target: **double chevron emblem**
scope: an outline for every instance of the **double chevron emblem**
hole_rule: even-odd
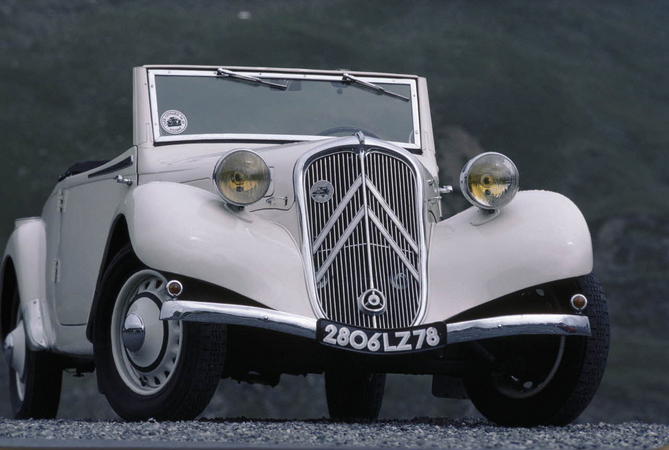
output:
[[[365,240],[367,247],[371,246],[370,233],[377,232],[384,238],[385,242],[405,265],[407,271],[418,281],[420,277],[418,272],[406,255],[400,244],[372,209],[369,203],[370,196],[374,198],[386,217],[390,219],[395,228],[401,235],[405,243],[410,247],[412,251],[417,253],[419,249],[414,239],[407,231],[395,213],[388,205],[372,181],[364,173],[359,175],[342,199],[332,215],[318,235],[312,243],[312,255],[322,250],[322,246],[325,240],[344,211],[355,196],[362,194],[363,203],[329,252],[327,257],[320,267],[316,267],[316,284],[321,283],[329,268],[356,228],[362,224],[368,236]],[[371,251],[367,251],[367,261],[369,273],[373,275],[375,266],[372,260]],[[325,181],[317,181],[311,191],[315,192],[322,183],[331,184]],[[374,289],[374,277],[371,277],[371,288]],[[321,202],[315,198],[314,201]]]

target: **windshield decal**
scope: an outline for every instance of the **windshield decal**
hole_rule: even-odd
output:
[[[186,116],[178,110],[168,110],[163,113],[161,117],[160,123],[162,128],[167,132],[171,134],[180,134],[187,129],[188,122]]]

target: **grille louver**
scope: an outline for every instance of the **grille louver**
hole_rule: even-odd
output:
[[[313,277],[318,305],[324,317],[339,322],[361,327],[376,328],[394,328],[411,326],[416,323],[422,310],[422,270],[422,222],[417,203],[419,199],[417,174],[412,166],[398,156],[380,149],[372,149],[361,152],[356,149],[343,149],[311,160],[304,169],[303,179],[304,207],[303,225],[307,230],[308,248],[312,259]],[[385,300],[386,310],[377,316],[360,310],[359,300],[363,294],[371,290],[379,291]],[[324,196],[312,195],[321,186],[326,186]]]

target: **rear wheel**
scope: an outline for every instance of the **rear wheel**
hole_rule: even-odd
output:
[[[576,419],[590,403],[602,379],[607,359],[609,340],[609,322],[605,298],[600,285],[593,274],[569,281],[553,283],[541,289],[544,296],[563,300],[576,293],[583,293],[589,299],[586,313],[589,319],[592,333],[590,337],[518,336],[481,342],[477,344],[479,353],[489,362],[487,366],[464,380],[468,395],[478,410],[489,420],[506,426],[566,425]]]
[[[9,329],[13,331],[5,338],[13,340],[13,346],[9,368],[9,379],[10,397],[13,414],[16,419],[51,419],[56,417],[60,398],[62,382],[62,369],[56,356],[47,352],[36,352],[29,349],[27,340],[24,319],[20,306],[20,299],[18,288],[15,288],[13,293]]]
[[[325,385],[328,408],[331,419],[338,420],[377,420],[382,402],[385,386],[386,375],[360,372],[336,371],[325,371]]]
[[[206,407],[214,393],[222,373],[226,346],[226,329],[223,325],[161,321],[159,316],[162,303],[167,300],[165,289],[166,279],[158,272],[146,268],[135,255],[130,246],[125,246],[113,260],[103,278],[99,309],[95,324],[94,338],[95,358],[99,386],[118,415],[127,420],[145,420],[151,418],[162,420],[188,420],[196,417]]]

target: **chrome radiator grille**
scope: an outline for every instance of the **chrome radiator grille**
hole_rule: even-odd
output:
[[[417,203],[421,197],[418,193],[417,176],[413,167],[399,157],[378,148],[362,152],[352,149],[344,149],[314,159],[304,168],[303,185],[304,198],[303,223],[307,230],[317,304],[323,316],[328,319],[356,326],[372,328],[388,328],[409,327],[417,321],[422,310],[422,222]]]

